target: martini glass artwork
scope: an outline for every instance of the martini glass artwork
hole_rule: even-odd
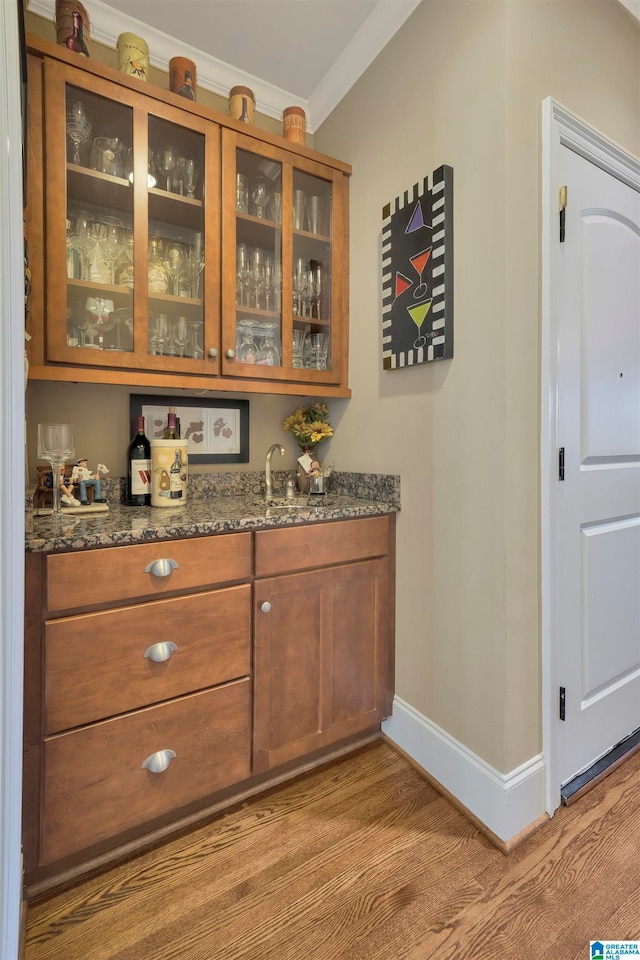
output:
[[[417,349],[426,345],[427,339],[421,332],[422,325],[429,311],[432,301],[430,299],[419,304],[412,305],[406,309],[417,328],[418,332],[418,336],[413,345]]]

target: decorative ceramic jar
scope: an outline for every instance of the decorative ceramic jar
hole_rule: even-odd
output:
[[[56,0],[55,11],[57,42],[76,52],[89,57],[90,29],[89,17],[83,4],[74,0]]]
[[[229,115],[233,118],[246,123],[252,124],[254,120],[255,102],[254,92],[250,88],[243,86],[234,86],[229,93]]]
[[[196,100],[196,88],[197,84],[196,71],[196,66],[194,62],[187,58],[181,57],[174,57],[169,61],[170,81],[170,90],[175,93],[181,96],[194,101]]]
[[[149,52],[147,43],[144,39],[130,32],[126,32],[119,35],[117,42],[117,47],[120,71],[127,75],[136,77],[144,81],[149,81]]]
[[[283,136],[290,141],[304,145],[306,142],[306,117],[305,112],[301,107],[295,106],[287,107],[283,112]]]

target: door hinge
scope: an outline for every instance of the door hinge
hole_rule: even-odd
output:
[[[562,244],[565,240],[565,212],[567,204],[567,185],[560,187],[559,196],[559,240]]]
[[[558,477],[559,481],[565,481],[565,450],[564,446],[559,448],[558,471]]]
[[[559,689],[559,719],[564,722],[566,719],[565,713],[566,709],[566,692],[565,687],[561,686]]]

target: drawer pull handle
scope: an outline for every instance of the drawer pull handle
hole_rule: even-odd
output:
[[[172,761],[177,755],[173,750],[165,749],[152,754],[146,758],[141,767],[148,770],[152,773],[160,773],[167,769]]]
[[[154,576],[159,577],[166,577],[170,575],[173,570],[178,568],[178,564],[174,559],[161,558],[149,563],[145,568],[145,573],[150,573]]]
[[[267,613],[271,611],[272,607],[271,603],[268,601],[266,601],[262,603],[261,607],[261,611],[265,613]]]
[[[177,650],[177,646],[174,642],[168,641],[163,642],[158,642],[148,647],[144,654],[144,657],[158,663],[169,660],[173,652]]]

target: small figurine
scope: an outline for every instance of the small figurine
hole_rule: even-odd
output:
[[[102,464],[98,464],[95,474],[91,474],[87,466],[88,458],[80,458],[74,466],[72,470],[72,482],[78,483],[80,494],[80,503],[83,505],[89,505],[86,488],[87,485],[93,486],[95,495],[94,500],[95,503],[106,503],[106,501],[102,496],[102,489],[100,475],[100,470],[104,473],[108,472],[107,468]]]
[[[68,506],[80,506],[80,501],[73,496],[73,481],[66,478],[65,473],[65,466],[63,463],[60,468],[60,478],[59,482],[60,490],[60,498],[62,503]]]

